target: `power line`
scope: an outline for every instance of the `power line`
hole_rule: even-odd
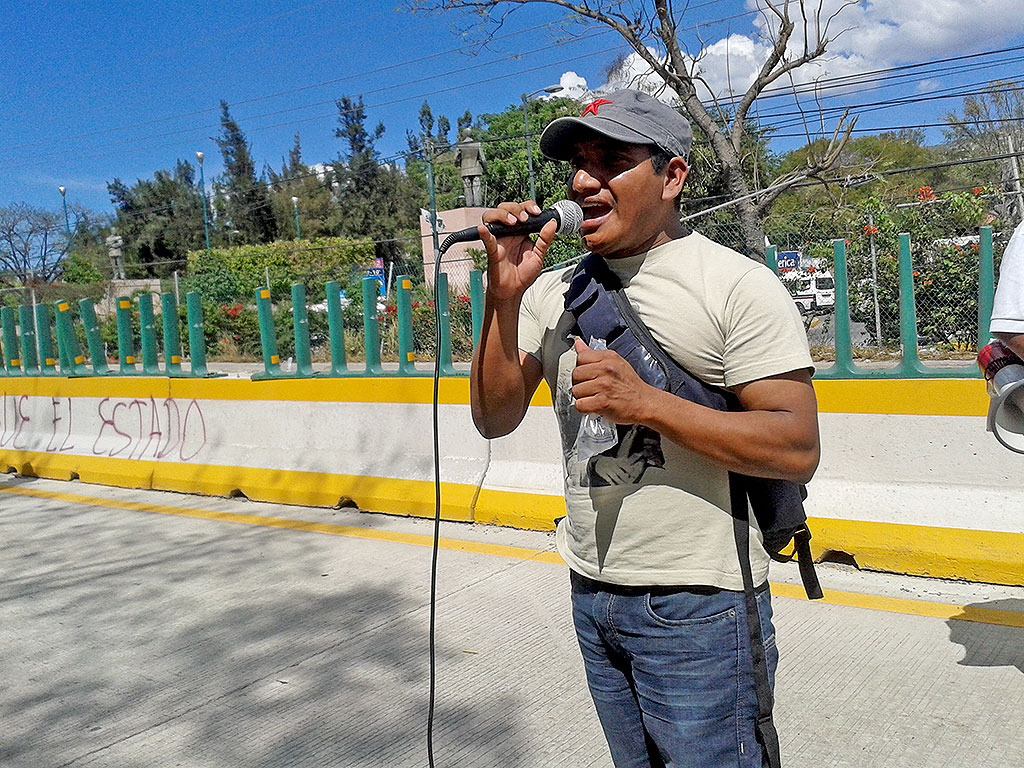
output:
[[[578,55],[573,57],[491,77],[484,81],[474,81],[421,93],[413,96],[403,97],[368,105],[363,105],[362,109],[372,109],[425,98],[436,95],[478,86],[485,82],[492,83],[496,81],[520,77],[526,73],[577,62],[582,59],[607,54],[621,48],[621,44],[611,47]],[[218,124],[214,125],[176,130],[139,138],[123,140],[94,146],[85,149],[96,149],[113,146],[122,146],[152,139],[163,139],[173,136],[220,128]],[[340,110],[330,114],[325,114],[246,129],[247,133],[335,117],[342,114]],[[55,152],[24,156],[21,160],[37,157],[46,158],[67,153],[75,150],[68,149]],[[119,154],[118,152],[95,155],[79,155],[83,157],[96,158]],[[8,166],[14,168],[32,167],[43,163],[32,163]],[[258,117],[271,116],[280,112],[272,112]]]
[[[376,75],[389,70],[423,62],[475,47],[475,42],[445,51],[367,70],[359,73],[234,102],[233,107],[267,100],[370,75]],[[220,107],[213,107],[180,114],[63,138],[13,146],[14,149],[62,142],[155,124],[217,111]],[[475,64],[446,72],[374,89],[362,93],[379,93],[432,79],[436,79],[521,57],[521,53],[516,53],[481,64]],[[247,117],[244,119],[256,119],[332,103],[336,99],[331,99]],[[560,24],[560,21],[553,21],[488,39],[487,43],[504,39]],[[615,31],[609,28],[596,33],[582,33],[567,40],[555,43],[548,48],[562,47],[583,39],[592,40],[595,36],[609,34]],[[709,26],[756,13],[752,11],[698,23],[696,27]],[[136,139],[160,138],[185,132],[219,128],[219,124],[192,128]],[[15,160],[59,155],[71,149],[45,154],[32,154]],[[689,10],[720,3],[725,0],[710,0],[701,4],[690,6]],[[84,148],[93,149],[127,143],[121,141]]]
[[[270,94],[254,97],[233,102],[233,107],[266,100],[372,75],[377,75],[390,70],[424,62],[476,47],[474,43],[401,62],[395,63],[349,75]],[[219,111],[219,106],[202,109],[122,126],[118,126],[73,136],[13,146],[11,149],[17,149],[76,140],[123,130],[129,130],[170,121]],[[500,36],[494,39],[505,39],[552,26],[557,22],[548,22]],[[503,58],[488,63],[493,63],[507,60]]]

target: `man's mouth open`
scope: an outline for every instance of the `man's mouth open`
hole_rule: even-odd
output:
[[[584,217],[581,227],[581,232],[584,233],[592,232],[602,225],[612,211],[611,207],[605,204],[586,204],[582,206]]]

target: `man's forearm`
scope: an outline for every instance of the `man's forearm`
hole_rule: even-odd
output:
[[[743,411],[720,411],[708,408],[652,388],[646,404],[641,422],[670,440],[709,459],[731,471],[753,476],[807,482],[813,474],[819,459],[816,418],[813,413],[759,410]]]
[[[522,420],[529,395],[518,348],[518,323],[519,301],[494,302],[487,300],[485,304],[480,341],[473,358],[471,377],[471,405],[474,422],[483,436],[489,438],[502,436],[512,431]]]

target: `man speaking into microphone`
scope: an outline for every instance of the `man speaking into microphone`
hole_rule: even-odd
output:
[[[551,389],[564,452],[566,515],[557,526],[557,549],[570,568],[573,616],[590,689],[616,767],[685,766],[704,768],[760,766],[767,760],[754,730],[758,712],[741,572],[731,515],[729,473],[806,482],[815,470],[819,455],[816,402],[811,384],[812,364],[800,316],[787,291],[769,269],[682,226],[678,212],[692,137],[690,126],[675,110],[645,94],[624,89],[592,102],[579,117],[556,118],[543,132],[539,146],[546,157],[571,163],[568,196],[583,208],[583,243],[617,279],[636,315],[672,360],[699,380],[734,395],[742,410],[720,412],[647,384],[624,358],[592,339],[574,338],[578,327],[564,300],[574,269],[542,274],[543,258],[555,234],[555,222],[547,223],[534,243],[528,236],[495,237],[484,225],[478,231],[488,254],[488,282],[481,339],[474,358],[471,383],[472,412],[480,433],[493,439],[517,428],[542,377]],[[751,517],[749,554],[764,650],[772,681],[777,660],[767,579],[769,558]],[[614,444],[593,456],[582,450],[580,420],[600,418],[611,427]],[[506,202],[483,215],[484,224],[513,225],[541,213],[535,202]]]

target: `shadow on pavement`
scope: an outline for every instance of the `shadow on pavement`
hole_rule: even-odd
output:
[[[1014,667],[1024,675],[1024,629],[1016,627],[1000,626],[956,619],[951,619],[946,621],[949,628],[951,642],[961,645],[966,649],[965,657],[958,662],[961,666],[995,667],[1002,666]],[[990,611],[1000,611],[1024,615],[1024,599],[1009,598],[973,604],[965,606],[966,610],[976,609]]]
[[[396,563],[369,563],[351,540],[81,507],[40,499],[23,499],[16,511],[6,496],[1,513],[4,579],[0,583],[0,642],[8,671],[0,701],[4,766],[106,766],[150,768],[155,765],[236,766],[423,766],[427,696],[426,586]],[[517,723],[519,713],[530,704],[509,691],[489,690],[483,700],[459,692],[452,681],[473,675],[474,658],[440,640],[437,661],[443,670],[434,729],[439,763],[520,766],[530,755]]]

